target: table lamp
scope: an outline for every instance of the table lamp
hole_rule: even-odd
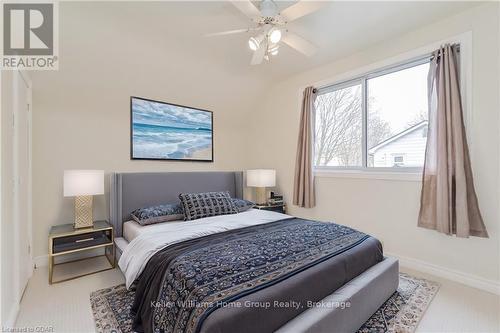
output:
[[[87,228],[93,226],[93,195],[100,195],[104,194],[104,170],[64,170],[64,197],[75,197],[75,215],[74,228]]]
[[[266,187],[274,187],[276,180],[276,171],[272,169],[256,169],[252,170],[247,170],[247,187],[256,187],[256,203],[262,205],[267,203],[266,192]]]

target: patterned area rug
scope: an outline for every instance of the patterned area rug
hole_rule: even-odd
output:
[[[400,272],[399,286],[398,289],[365,323],[359,330],[358,333],[375,333],[390,332],[399,333],[414,332],[429,305],[439,288],[438,284],[434,282],[417,278]],[[113,332],[120,333],[132,333],[132,320],[129,314],[129,310],[133,302],[134,296],[134,291],[126,291],[124,284],[96,291],[91,293],[90,298],[91,304],[96,325],[96,331],[109,333]]]

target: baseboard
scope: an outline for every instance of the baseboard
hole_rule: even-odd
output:
[[[14,303],[16,304],[13,304],[9,312],[8,316],[2,324],[3,328],[14,328],[20,308],[20,307],[19,303]]]
[[[62,263],[75,260],[82,259],[104,254],[104,248],[98,248],[96,249],[90,250],[83,252],[77,252],[58,257],[55,258],[55,263]],[[41,255],[43,256],[38,256],[34,258],[34,262],[35,268],[44,267],[48,266],[48,255]]]
[[[470,274],[447,268],[440,266],[416,259],[402,256],[389,252],[385,252],[386,255],[394,257],[398,259],[401,267],[407,268],[450,280],[475,288],[490,292],[495,294],[500,295],[500,281],[490,280]],[[81,259],[98,255],[104,254],[103,249],[96,249],[92,251],[80,252],[66,255],[57,260],[56,263],[60,263],[73,260]],[[34,257],[35,267],[43,267],[48,265],[48,255]]]
[[[398,259],[401,267],[407,268],[429,274],[463,284],[475,288],[499,295],[500,295],[500,281],[498,281],[487,279],[470,274],[447,268],[440,266],[416,259],[397,255],[397,254],[384,252],[386,255],[394,257]]]

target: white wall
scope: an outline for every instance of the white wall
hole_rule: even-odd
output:
[[[112,11],[101,10],[93,13],[90,25],[86,5],[60,3],[60,70],[56,72],[36,72],[33,78],[33,227],[34,257],[47,254],[47,233],[51,224],[72,223],[73,213],[72,199],[62,197],[62,174],[65,169],[82,168],[103,169],[108,171],[236,170],[256,167],[277,169],[278,185],[288,202],[291,214],[346,224],[372,234],[382,240],[386,251],[494,282],[499,280],[499,195],[497,186],[500,182],[499,166],[498,67],[498,3],[480,6],[395,39],[376,45],[338,61],[300,74],[269,86],[255,77],[248,77],[227,71],[223,64],[211,64],[201,56],[170,47],[179,37],[170,30],[160,41],[147,34],[131,20],[128,25],[109,23]],[[291,206],[293,177],[301,90],[304,86],[320,81],[332,79],[344,73],[467,31],[473,31],[473,75],[472,100],[473,122],[468,130],[473,140],[472,160],[478,195],[490,239],[459,239],[416,227],[421,183],[413,181],[317,177],[317,207],[307,210]],[[215,163],[160,162],[131,161],[129,157],[129,95],[138,96],[214,110]],[[107,217],[106,195],[95,199],[95,218]],[[133,44],[129,44],[131,36],[137,36]]]
[[[1,177],[2,181],[1,192],[2,201],[1,218],[1,276],[1,324],[5,325],[12,324],[17,312],[16,306],[18,306],[16,298],[16,291],[14,287],[16,283],[14,271],[14,261],[13,250],[15,247],[14,237],[13,208],[13,184],[12,180],[14,175],[13,164],[7,162],[12,161],[14,156],[12,139],[13,135],[12,118],[13,99],[14,93],[13,87],[14,83],[13,78],[13,72],[9,71],[5,71],[1,73],[1,122],[1,158],[2,162]]]
[[[290,214],[323,220],[331,220],[354,227],[378,237],[383,242],[385,251],[441,267],[456,275],[461,275],[493,285],[499,281],[499,195],[498,182],[499,162],[498,117],[499,103],[497,95],[499,87],[498,76],[499,39],[498,32],[498,3],[489,3],[458,14],[395,39],[374,45],[370,48],[333,63],[297,75],[275,84],[268,92],[254,117],[253,131],[259,134],[253,150],[254,158],[249,167],[277,168],[278,185],[288,202]],[[475,238],[459,239],[416,227],[421,183],[417,181],[362,179],[339,177],[316,177],[317,206],[312,209],[301,209],[291,205],[295,156],[300,110],[301,90],[308,85],[327,80],[334,80],[343,74],[462,33],[472,30],[472,122],[467,130],[473,142],[472,159],[476,187],[483,216],[490,235],[489,239]]]
[[[33,73],[33,227],[34,257],[47,255],[47,235],[51,225],[73,222],[73,199],[63,197],[63,169],[102,169],[108,172],[149,171],[230,170],[243,170],[247,156],[244,149],[248,136],[245,131],[246,114],[250,112],[253,100],[260,92],[260,82],[251,77],[239,76],[216,64],[209,63],[201,56],[184,50],[174,30],[157,31],[156,22],[145,28],[135,18],[135,9],[140,8],[140,3],[120,6],[118,14],[130,18],[125,26],[124,21],[112,22],[118,7],[106,4],[60,3],[60,70]],[[214,112],[214,162],[130,161],[130,112],[129,99],[131,95],[211,110]],[[96,220],[106,218],[108,214],[106,196],[95,197],[94,210]]]

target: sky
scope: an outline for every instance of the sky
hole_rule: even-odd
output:
[[[133,98],[132,103],[133,119],[135,123],[139,123],[153,125],[195,128],[211,128],[211,113],[194,109],[178,106],[163,103]]]
[[[413,121],[421,112],[426,113],[428,108],[427,101],[427,78],[429,67],[429,63],[421,65],[397,72],[381,76],[368,80],[369,113],[373,108],[378,111],[379,116],[390,124],[393,134],[400,132],[409,127],[408,123]]]

